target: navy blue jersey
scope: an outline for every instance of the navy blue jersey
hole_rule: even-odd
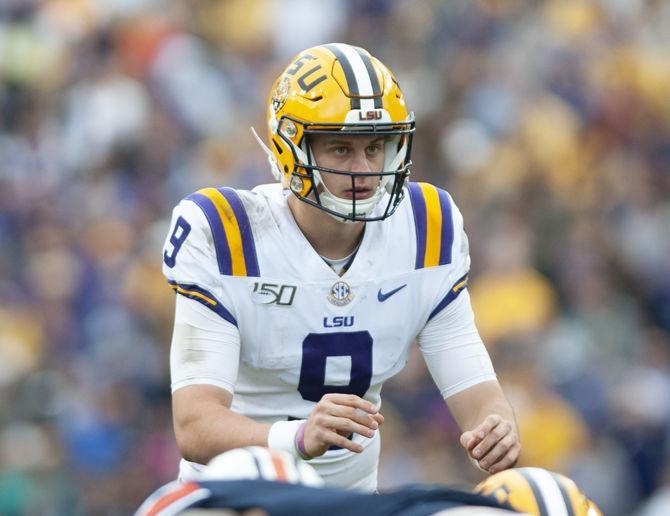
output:
[[[498,503],[495,499],[452,488],[437,486],[414,485],[378,494],[363,493],[335,488],[319,488],[261,480],[242,480],[238,481],[225,481],[173,482],[156,491],[139,509],[136,516],[166,516],[178,514],[188,508],[200,508],[246,510],[252,508],[262,508],[271,516],[324,516],[328,515],[349,516],[428,516],[442,510],[466,506],[489,507],[508,510],[515,513],[509,506]]]

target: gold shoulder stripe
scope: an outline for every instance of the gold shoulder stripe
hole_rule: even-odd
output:
[[[225,233],[231,262],[233,276],[246,276],[247,272],[241,233],[238,221],[232,207],[226,198],[215,188],[205,188],[197,192],[203,195],[210,199],[214,205],[218,214]]]

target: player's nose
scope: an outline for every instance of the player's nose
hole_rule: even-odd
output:
[[[355,149],[351,168],[351,172],[371,172],[372,170],[365,148],[361,149]]]

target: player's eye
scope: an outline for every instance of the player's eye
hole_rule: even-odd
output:
[[[348,152],[348,148],[344,146],[338,146],[333,148],[333,153],[337,156],[345,156]]]
[[[377,155],[380,151],[381,153],[382,148],[381,144],[373,144],[368,146],[366,150],[367,154],[372,156]]]

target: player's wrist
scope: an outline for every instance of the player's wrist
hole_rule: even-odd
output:
[[[307,420],[295,420],[291,421],[278,421],[271,425],[268,436],[268,447],[274,449],[284,450],[301,459],[308,460],[311,458],[305,451],[304,446],[304,426]]]
[[[304,439],[304,435],[307,423],[306,419],[299,427],[296,433],[295,438],[295,447],[297,451],[299,456],[304,460],[309,460],[313,458],[306,452]]]

